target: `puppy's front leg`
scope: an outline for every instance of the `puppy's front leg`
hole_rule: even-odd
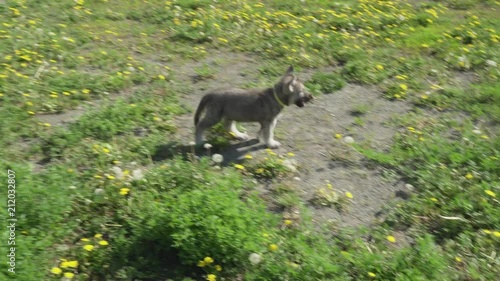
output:
[[[268,123],[263,123],[261,128],[264,140],[264,141],[269,148],[277,148],[281,145],[280,144],[279,142],[274,140],[274,128],[276,124],[277,120],[277,118],[274,119],[274,120]]]

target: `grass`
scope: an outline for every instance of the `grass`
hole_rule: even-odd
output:
[[[500,243],[500,215],[498,199],[500,143],[496,134],[500,120],[498,70],[498,2],[458,0],[448,1],[308,1],[306,6],[299,1],[167,1],[28,1],[0,3],[0,164],[2,171],[15,170],[16,198],[15,275],[4,256],[0,265],[0,280],[108,280],[156,279],[185,280],[235,280],[494,280],[500,273],[496,253]],[[313,225],[311,215],[295,189],[288,188],[285,182],[291,175],[282,161],[293,156],[268,155],[268,159],[251,159],[224,167],[213,166],[208,157],[188,160],[176,157],[159,157],[164,144],[173,142],[177,129],[173,117],[186,112],[177,99],[187,91],[177,88],[176,66],[192,60],[203,60],[214,50],[255,54],[263,64],[258,68],[262,76],[278,76],[285,65],[319,69],[306,84],[313,93],[334,94],[349,82],[378,86],[389,100],[407,100],[415,105],[415,110],[396,121],[401,130],[390,149],[383,153],[361,145],[353,146],[374,164],[402,177],[416,188],[410,198],[391,210],[385,220],[369,228],[353,229]],[[275,182],[281,187],[274,189],[272,203],[286,209],[300,209],[300,219],[292,220],[266,210],[266,200],[255,190],[255,181]],[[39,115],[66,112],[91,102],[93,108],[68,126],[55,126],[39,121]],[[328,187],[317,187],[317,205],[349,206],[348,196]],[[331,160],[350,162],[359,156],[349,147],[341,150],[332,148]],[[211,79],[218,73],[206,63],[195,70],[199,79]],[[366,126],[363,116],[370,105],[358,104],[353,111],[358,125]],[[473,77],[471,85],[457,84],[454,77]],[[6,249],[10,231],[0,231]],[[0,181],[7,183],[7,172],[1,172]],[[228,140],[216,140],[214,144],[222,147]],[[5,199],[0,206],[7,210]]]

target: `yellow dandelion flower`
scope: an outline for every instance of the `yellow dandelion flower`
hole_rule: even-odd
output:
[[[203,261],[199,261],[197,265],[199,267],[205,267],[206,265],[207,264]]]
[[[216,281],[216,275],[212,274],[208,274],[206,278],[207,281]]]
[[[482,232],[486,234],[490,234],[493,233],[489,230],[485,229],[481,230],[484,231]]]
[[[292,152],[288,152],[287,155],[292,157],[296,155]]]
[[[61,267],[59,268],[68,268],[69,267],[68,262],[69,261],[64,261],[62,262],[61,262],[59,266]]]
[[[222,271],[222,269],[221,265],[215,265],[215,267],[216,271],[220,271],[218,272]]]
[[[27,110],[28,114],[33,115],[35,115],[35,112],[33,111],[28,111]]]
[[[402,90],[405,91],[409,88],[408,87],[406,84],[401,84],[399,85]]]
[[[90,252],[91,251],[93,251],[94,247],[93,245],[85,245],[84,244],[83,249]]]
[[[98,233],[94,235],[94,237],[100,239],[98,238],[102,238],[103,235],[99,233]]]
[[[268,248],[269,248],[270,251],[274,251],[278,250],[278,245],[274,244],[270,244]]]
[[[352,199],[353,197],[352,193],[348,192],[345,192],[345,194],[347,198]]]
[[[434,202],[438,202],[438,199],[433,197],[429,199]]]
[[[107,154],[108,152],[109,154],[110,150],[106,148],[103,148],[102,151]]]
[[[33,103],[30,101],[29,101],[25,103],[27,106],[33,106]]]
[[[72,261],[68,261],[67,263],[68,267],[75,268],[77,268],[79,264],[80,263],[76,260]]]
[[[375,66],[377,67],[376,68],[379,70],[384,70],[384,66],[379,64]]]
[[[337,139],[341,139],[342,138],[342,134],[337,133],[336,135],[335,133],[335,138]]]
[[[456,258],[455,256],[455,261],[460,263],[461,261],[462,263],[462,259],[461,258],[457,256]]]
[[[157,79],[164,80],[167,78],[163,75],[159,74],[157,77],[159,78]]]
[[[496,197],[496,195],[493,191],[489,190],[485,190],[485,193],[490,196],[492,197]]]
[[[64,91],[63,93],[62,91],[63,95],[68,96],[72,95],[70,94],[72,93]]]
[[[389,236],[386,237],[386,238],[389,242],[394,243],[396,242],[396,240],[394,236],[389,235]]]
[[[43,123],[43,126],[47,127],[51,127],[51,124],[49,123]]]
[[[53,274],[54,274],[58,275],[62,273],[62,270],[61,269],[57,267],[53,267],[50,272]]]
[[[372,272],[368,272],[368,276],[373,278],[376,277],[376,274]]]
[[[108,246],[109,244],[109,242],[105,240],[100,240],[98,243],[99,245],[104,246]]]
[[[107,178],[111,180],[114,180],[115,178],[115,177],[111,175],[107,175]]]
[[[421,94],[421,98],[425,100],[426,99],[428,99],[428,96],[424,94],[422,96]]]
[[[203,260],[205,263],[206,264],[208,265],[214,262],[213,258],[207,256],[207,258],[206,256]]]
[[[286,219],[285,221],[284,219],[284,224],[287,225],[287,226],[292,224],[292,220]]]
[[[82,92],[84,94],[89,94],[90,92],[90,90],[88,89],[83,89]]]
[[[264,173],[265,169],[264,171],[264,168],[259,168],[255,170],[255,173],[260,174]]]
[[[467,173],[465,176],[466,179],[470,179],[469,180],[474,178],[474,177],[471,173]]]
[[[80,241],[84,242],[88,242],[90,240],[87,238],[81,238]]]
[[[245,167],[242,165],[238,164],[234,164],[234,167],[237,169],[241,170],[245,170]]]
[[[500,237],[500,231],[496,231],[492,234],[496,237]]]
[[[129,188],[121,188],[119,192],[120,194],[124,196],[129,194],[130,190]]]
[[[243,157],[246,159],[251,159],[254,157],[248,154]]]

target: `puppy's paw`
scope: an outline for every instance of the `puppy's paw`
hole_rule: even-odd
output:
[[[267,145],[270,148],[274,149],[278,148],[281,144],[278,141],[272,140],[268,142]]]

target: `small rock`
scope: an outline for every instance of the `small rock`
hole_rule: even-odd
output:
[[[349,143],[354,143],[354,139],[352,137],[348,136],[344,137],[344,142]]]
[[[293,180],[297,181],[301,181],[301,178],[299,177],[293,177]]]
[[[411,191],[414,190],[414,186],[410,184],[405,184],[405,188]]]
[[[472,133],[478,134],[478,135],[482,133],[480,130],[476,129],[471,131],[474,132]]]
[[[71,189],[72,189],[72,190],[77,188],[78,187],[72,185],[67,188]]]

